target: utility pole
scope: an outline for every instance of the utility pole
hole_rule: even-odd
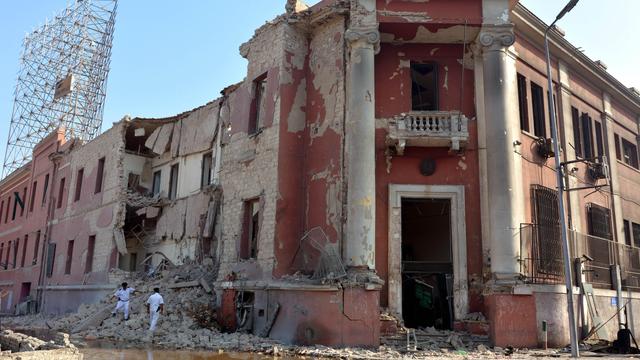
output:
[[[579,357],[579,351],[577,341],[577,334],[573,301],[573,289],[571,271],[572,262],[570,255],[566,221],[565,220],[564,193],[563,174],[558,142],[558,133],[555,112],[555,105],[553,91],[553,87],[548,36],[549,32],[560,19],[575,7],[579,0],[571,0],[562,10],[557,16],[555,20],[545,29],[544,38],[548,85],[548,98],[552,137],[554,149],[557,185],[559,194],[558,198],[559,218],[561,229],[564,270],[568,311],[571,348],[571,355],[575,358]]]

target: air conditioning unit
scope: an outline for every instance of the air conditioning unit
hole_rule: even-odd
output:
[[[606,179],[608,170],[605,164],[597,162],[593,163],[589,163],[587,171],[588,175],[592,180],[596,181],[600,179]]]
[[[549,138],[538,138],[536,141],[536,150],[539,156],[543,157],[544,158],[549,158],[555,156],[554,150],[553,139]]]

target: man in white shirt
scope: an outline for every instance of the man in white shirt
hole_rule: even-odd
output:
[[[131,295],[136,290],[128,286],[127,282],[123,282],[120,289],[117,290],[113,296],[117,298],[118,300],[116,307],[112,312],[112,316],[115,316],[118,311],[124,311],[124,319],[125,321],[129,319],[129,303]]]
[[[157,322],[161,313],[163,312],[164,308],[164,304],[163,297],[159,293],[159,288],[156,287],[153,294],[148,298],[147,302],[147,306],[148,312],[150,316],[150,325],[149,330],[152,334],[156,328]]]

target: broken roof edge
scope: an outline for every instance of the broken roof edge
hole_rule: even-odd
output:
[[[164,124],[177,121],[185,118],[197,111],[208,106],[221,103],[224,97],[219,97],[217,98],[197,107],[172,116],[157,118],[150,118],[140,117],[130,118],[128,121],[132,123],[139,122],[152,122],[160,124]],[[230,87],[226,87],[224,91]]]

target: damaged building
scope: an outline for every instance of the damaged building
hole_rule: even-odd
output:
[[[553,89],[547,89],[543,43],[544,23],[516,0],[412,0],[324,0],[311,7],[289,0],[284,14],[260,27],[239,52],[248,62],[246,79],[223,90],[219,99],[194,110],[164,119],[126,118],[91,142],[65,141],[62,128],[35,147],[32,162],[0,182],[0,284],[3,313],[33,306],[48,312],[69,311],[114,289],[109,269],[149,272],[190,261],[209,262],[216,273],[215,294],[221,324],[228,330],[244,330],[290,343],[373,346],[399,322],[409,327],[462,330],[489,335],[498,346],[536,347],[542,340],[543,322],[547,324],[551,346],[565,346],[569,341],[556,187],[547,92],[556,98],[562,160],[569,163],[564,172],[571,256],[575,260],[574,291],[582,337],[601,325],[599,320],[621,315],[597,331],[598,337],[613,339],[620,323],[640,326],[632,311],[640,302],[640,210],[638,150],[640,95],[611,76],[603,63],[589,59],[554,30],[551,34]]]

